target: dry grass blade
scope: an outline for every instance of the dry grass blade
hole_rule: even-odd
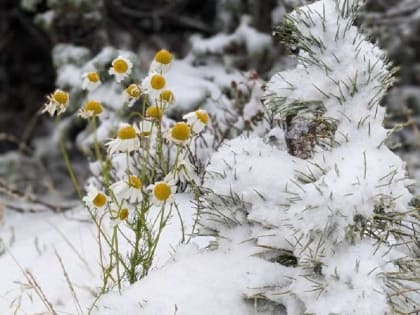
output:
[[[76,293],[72,284],[70,280],[70,278],[66,270],[63,262],[57,251],[55,249],[55,254],[59,262],[62,269],[67,283],[69,288],[78,314],[83,314],[83,312],[79,301]]]
[[[11,252],[8,248],[6,248],[8,253],[11,257],[12,259],[21,271],[27,281],[29,286],[34,289],[35,292],[40,299],[41,300],[48,311],[50,315],[58,315],[58,314],[55,310],[52,304],[47,298],[45,294],[33,275],[32,274],[29,270],[23,268],[19,263],[16,258]]]

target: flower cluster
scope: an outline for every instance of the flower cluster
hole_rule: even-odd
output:
[[[188,158],[187,146],[195,135],[199,134],[209,122],[209,117],[206,111],[200,109],[182,116],[185,121],[175,122],[169,128],[164,126],[162,122],[166,109],[175,102],[175,95],[167,86],[167,81],[165,75],[170,68],[173,58],[171,53],[166,50],[160,50],[156,55],[150,67],[150,72],[141,83],[130,83],[123,91],[123,100],[130,107],[143,95],[148,101],[139,114],[142,119],[132,123],[121,123],[114,138],[110,139],[105,145],[109,156],[120,154],[132,155],[137,154],[141,156],[140,160],[148,160],[145,164],[155,163],[153,172],[161,167],[160,176],[150,177],[150,170],[141,170],[135,174],[127,169],[125,178],[109,185],[110,195],[108,199],[114,199],[114,204],[120,204],[124,201],[135,205],[145,200],[151,200],[153,204],[160,206],[172,200],[172,196],[176,190],[176,182],[186,183],[193,181],[193,168]],[[115,76],[116,81],[120,82],[130,75],[132,63],[122,57],[114,59],[109,73]],[[163,146],[171,144],[177,146],[175,162],[171,166],[171,170],[163,171],[163,165],[168,163],[163,155]],[[102,108],[97,101],[89,101],[79,113],[91,113],[90,117],[101,114]],[[148,182],[148,186],[144,190],[143,183]],[[88,206],[93,204],[91,200],[87,201]]]
[[[157,52],[150,66],[148,75],[140,82],[132,77],[133,62],[120,55],[112,61],[108,70],[109,78],[101,78],[99,73],[107,72],[92,69],[81,76],[81,88],[87,91],[86,101],[78,111],[78,116],[91,122],[95,135],[95,153],[103,175],[99,179],[99,185],[88,185],[86,194],[82,199],[92,218],[100,229],[104,220],[110,222],[116,238],[121,225],[134,231],[135,239],[131,244],[138,244],[140,239],[146,239],[142,246],[136,245],[133,249],[128,264],[121,263],[126,266],[125,274],[130,281],[134,281],[146,273],[150,267],[156,245],[159,239],[159,235],[176,204],[174,196],[179,187],[196,186],[194,180],[194,167],[190,161],[191,153],[189,146],[194,137],[201,133],[210,120],[206,111],[199,109],[183,116],[183,121],[172,121],[165,116],[165,111],[176,101],[174,92],[169,88],[166,76],[172,65],[173,57],[169,51],[163,49]],[[106,103],[90,97],[90,93],[99,87],[102,82],[112,78],[121,88],[121,103],[129,108],[136,120],[127,122],[120,121],[113,137],[104,143],[100,143],[96,134],[98,126],[107,110]],[[69,93],[57,89],[49,98],[43,109],[51,115],[60,115],[66,111],[69,100]],[[121,158],[126,161],[123,177],[112,171],[112,162]],[[110,242],[112,252],[116,253],[115,260],[122,260],[128,255],[120,255],[116,243]],[[159,212],[151,211],[152,206]],[[142,271],[138,274],[140,265]]]

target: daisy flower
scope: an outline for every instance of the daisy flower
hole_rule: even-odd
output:
[[[125,202],[120,205],[114,204],[116,203],[111,203],[110,207],[110,211],[111,227],[113,227],[117,226],[121,223],[125,222],[129,219],[130,213],[131,212],[129,208],[125,206]]]
[[[161,120],[161,119],[163,115],[163,110],[158,106],[149,106],[146,111],[145,113],[145,117],[152,120]]]
[[[126,221],[129,215],[129,211],[128,208],[122,208],[124,209],[120,209],[118,213],[118,218],[116,219],[120,221],[118,222],[122,222]]]
[[[129,175],[123,180],[121,180],[111,185],[111,189],[114,193],[115,197],[119,200],[123,199],[131,203],[141,202],[143,198],[142,189],[142,183],[139,177],[135,175]]]
[[[131,84],[124,90],[123,95],[123,101],[126,103],[128,103],[128,107],[132,107],[136,101],[140,98],[141,94],[141,90],[139,85],[135,84]]]
[[[41,113],[47,112],[51,115],[49,116],[54,116],[55,112],[57,112],[57,116],[58,116],[63,113],[66,109],[69,102],[69,93],[59,89],[56,89],[53,93],[47,96],[48,101],[44,104],[44,108],[42,109]]]
[[[83,78],[82,85],[82,89],[85,90],[92,91],[96,89],[101,83],[100,77],[98,73],[99,72],[91,71],[93,72],[89,72],[82,74],[82,80]]]
[[[101,103],[99,102],[94,100],[90,100],[79,110],[79,114],[78,115],[83,118],[86,119],[93,117],[98,116],[103,112],[103,107]]]
[[[187,121],[187,122],[191,127],[194,133],[200,133],[205,127],[208,123],[209,121],[209,117],[207,112],[203,110],[199,109],[198,110],[188,113],[187,114],[183,116],[183,119]]]
[[[175,102],[175,98],[173,92],[170,90],[167,89],[160,92],[159,99],[162,104],[162,105],[166,106],[174,103]]]
[[[110,69],[109,68],[109,73],[110,75],[114,75],[117,82],[119,83],[127,77],[129,76],[132,70],[133,64],[127,59],[121,56],[118,57],[112,61],[112,65]]]
[[[165,88],[166,86],[166,80],[164,76],[158,73],[151,73],[143,80],[142,85],[143,90],[151,97],[153,102],[154,101],[159,100],[160,94]]]
[[[173,60],[173,56],[172,55],[168,50],[162,49],[156,53],[150,67],[149,72],[154,72],[164,74],[169,71],[170,68]]]
[[[105,209],[107,205],[109,199],[108,196],[104,193],[100,191],[95,187],[90,185],[87,189],[87,194],[82,199],[85,203],[90,209],[96,209],[97,211],[101,211]]]
[[[174,184],[168,181],[160,181],[148,187],[152,194],[153,203],[158,206],[160,206],[167,202],[171,201],[173,198],[173,194],[176,190]]]
[[[140,148],[140,142],[137,135],[139,132],[136,127],[128,124],[124,124],[123,126],[118,129],[117,138],[111,140],[105,145],[109,147],[108,148],[110,154],[117,152],[129,152],[137,150]]]
[[[184,122],[177,122],[169,131],[167,135],[167,139],[177,144],[184,144],[190,139],[191,133],[191,128]]]

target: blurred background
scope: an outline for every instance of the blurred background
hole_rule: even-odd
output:
[[[54,140],[52,119],[38,114],[47,96],[57,87],[72,88],[72,82],[63,78],[64,73],[103,54],[105,49],[119,49],[131,52],[138,57],[140,71],[147,71],[148,64],[157,50],[163,47],[173,51],[177,59],[189,58],[192,64],[204,64],[210,60],[230,71],[253,71],[263,79],[267,79],[274,73],[292,66],[295,62],[288,55],[293,54],[271,37],[272,28],[281,21],[284,14],[307,1],[300,0],[71,0],[2,0],[0,6],[0,189],[8,190],[8,194],[45,193],[45,185],[38,185],[41,178],[49,174],[49,184],[63,191],[70,184],[59,175],[66,173],[58,147],[49,147],[44,145]],[[388,109],[387,126],[396,130],[388,145],[406,160],[412,177],[420,178],[420,0],[368,0],[364,11],[357,22],[389,55],[391,61],[400,67],[398,84],[389,91],[383,103]],[[66,126],[66,143],[76,170],[83,176],[87,171],[83,163],[83,148],[75,144],[84,127],[81,123],[73,121]],[[223,91],[227,97],[231,97],[233,87],[226,86]],[[244,38],[244,28],[248,34],[256,34],[251,38]]]

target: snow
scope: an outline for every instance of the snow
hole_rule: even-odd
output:
[[[212,238],[206,237],[194,238],[192,243],[178,247],[180,232],[179,220],[174,215],[162,236],[152,270],[146,278],[131,286],[124,289],[121,293],[115,292],[102,296],[92,314],[134,314],[140,311],[144,314],[162,314],[171,313],[178,309],[178,314],[233,314],[254,314],[257,309],[259,314],[279,314],[253,300],[246,302],[240,288],[254,289],[276,278],[283,278],[283,266],[254,257],[255,247],[243,241],[249,237],[244,231],[233,231],[229,240],[220,245],[217,253],[204,249]],[[62,261],[83,312],[91,306],[101,284],[98,256],[96,229],[87,219],[86,210],[80,208],[61,214],[55,214],[48,212],[29,214],[7,213],[5,220],[6,224],[2,229],[1,237],[7,245],[7,250],[0,258],[0,270],[8,270],[2,276],[0,287],[0,309],[2,313],[15,311],[19,314],[44,312],[45,306],[28,285],[23,272],[27,269],[34,277],[49,302],[53,305],[53,309],[60,314],[77,314],[77,303],[73,298],[57,255]],[[186,230],[191,231],[192,219],[195,214],[188,194],[178,194],[176,199],[182,213]],[[290,280],[284,279],[285,284]]]
[[[95,234],[91,224],[81,222],[67,218],[70,214],[53,214],[49,213],[19,214],[7,212],[5,219],[6,224],[2,229],[1,237],[6,244],[7,250],[0,258],[0,270],[8,270],[2,273],[0,285],[0,309],[2,314],[11,314],[14,310],[16,314],[39,313],[45,311],[45,307],[32,288],[28,285],[24,275],[26,269],[30,271],[48,299],[59,312],[75,312],[74,303],[72,299],[70,290],[66,283],[63,272],[55,252],[59,255],[64,263],[67,272],[72,282],[76,288],[79,299],[83,301],[92,299],[92,292],[95,292],[95,285],[99,285],[95,256],[96,248]]]
[[[0,254],[0,313],[33,314],[45,312],[63,314],[85,314],[90,310],[96,315],[217,314],[223,315],[286,314],[389,314],[387,275],[401,271],[393,261],[413,254],[410,246],[402,248],[397,244],[411,241],[410,237],[385,233],[399,226],[390,222],[378,222],[386,227],[373,227],[379,215],[398,214],[403,221],[412,197],[407,187],[413,183],[407,177],[405,163],[383,144],[389,133],[382,125],[385,111],[378,103],[393,79],[388,79],[388,68],[382,51],[365,39],[351,23],[351,18],[340,14],[334,0],[323,0],[302,8],[291,15],[310,50],[300,49],[297,67],[277,74],[268,83],[264,94],[262,81],[232,68],[227,59],[208,58],[206,63],[198,62],[203,55],[224,55],[226,47],[232,44],[243,45],[250,55],[258,55],[271,44],[271,38],[254,30],[246,16],[233,34],[221,34],[208,39],[192,38],[192,52],[183,59],[175,60],[166,80],[176,96],[176,103],[170,107],[163,121],[164,131],[173,123],[172,119],[199,107],[210,112],[211,124],[190,147],[205,170],[202,186],[203,209],[198,214],[193,193],[188,190],[174,194],[183,221],[173,212],[161,236],[150,271],[146,277],[131,285],[123,281],[121,290],[114,286],[96,299],[102,285],[97,229],[90,221],[86,209],[79,206],[64,213],[46,212],[34,207],[34,213],[21,214],[7,210],[0,234],[5,249]],[[107,67],[115,56],[122,55],[135,61],[130,53],[107,47],[92,59],[86,48],[59,45],[54,52],[54,61],[58,69],[57,85],[71,87],[80,94],[73,104],[81,103],[88,97],[80,93],[81,73]],[[336,126],[331,146],[316,145],[309,156],[302,158],[289,154],[287,140],[295,140],[302,131],[308,132],[307,120],[314,117],[311,110],[320,103],[324,109],[321,115],[330,118]],[[109,112],[99,119],[98,138],[101,143],[107,142],[122,120],[126,109],[122,106],[120,86],[109,80],[89,96],[104,103]],[[110,160],[113,180],[124,178],[128,166],[133,169],[137,160],[117,153]],[[51,151],[73,120],[70,116],[60,122],[51,141],[43,149]],[[77,135],[77,145],[88,153],[94,135],[87,129]],[[294,110],[300,115],[295,132],[281,128]],[[92,160],[90,184],[100,185],[100,164]],[[246,131],[244,126],[265,110],[270,114]],[[118,249],[125,255],[132,247],[122,239]],[[159,215],[159,208],[153,207],[147,211],[148,220]],[[280,261],[285,252],[295,260],[288,265]],[[126,236],[133,232],[122,223],[119,228]],[[244,94],[245,101],[229,94],[227,90]],[[30,274],[40,287],[35,289],[28,284]],[[111,221],[103,223],[105,233],[111,233]],[[222,143],[217,143],[218,132],[225,134]],[[279,18],[284,13],[277,9],[273,14]],[[132,78],[140,78],[139,71],[134,71]],[[310,105],[298,108],[303,101]]]
[[[211,111],[214,102],[223,96],[223,90],[230,87],[232,81],[240,81],[244,78],[236,69],[229,72],[221,65],[217,63],[211,63],[204,65],[195,66],[191,65],[190,58],[188,57],[183,60],[175,60],[170,71],[167,75],[167,80],[168,84],[174,92],[177,103],[169,108],[168,115],[183,114],[201,107]]]
[[[36,24],[41,26],[46,29],[50,29],[53,24],[56,14],[53,10],[48,10],[43,13],[38,13],[34,19],[34,20]]]
[[[229,195],[231,191],[239,193],[243,201],[255,204],[266,204],[266,200],[273,203],[281,202],[284,198],[284,195],[278,193],[284,190],[286,183],[288,183],[281,179],[293,177],[293,170],[298,162],[298,159],[289,159],[287,152],[279,150],[272,146],[265,143],[261,138],[257,137],[253,138],[239,137],[225,143],[220,150],[213,155],[211,162],[207,170],[208,176],[206,183],[216,194]],[[278,165],[279,161],[282,161],[281,167],[273,167]]]
[[[280,314],[269,312],[258,312],[259,306],[252,301],[245,303],[240,288],[245,287],[255,288],[273,278],[282,277],[283,267],[277,264],[267,262],[261,259],[252,257],[253,247],[246,244],[238,244],[240,240],[230,240],[237,245],[232,248],[227,244],[216,253],[199,251],[194,245],[185,245],[178,249],[176,254],[171,261],[157,272],[152,272],[145,280],[135,284],[120,295],[116,293],[109,295],[100,305],[94,314],[125,315],[134,314],[140,312],[144,314],[200,314],[207,315],[218,314],[222,315],[249,314]],[[125,301],[122,305],[119,301]]]
[[[236,30],[231,34],[220,34],[207,39],[203,39],[199,37],[194,37],[192,40],[192,51],[194,54],[201,55],[206,53],[219,54],[225,54],[225,50],[232,45],[245,45],[246,51],[251,55],[259,54],[272,44],[271,36],[257,31],[253,28],[249,26],[251,21],[249,17],[243,16],[240,24]]]
[[[351,18],[337,10],[344,2],[324,0],[304,7],[292,13],[291,18],[295,22],[302,44],[296,69],[286,70],[276,75],[268,82],[264,102],[270,112],[287,125],[288,118],[300,122],[294,135],[290,129],[286,136],[290,141],[309,131],[307,122],[313,117],[314,105],[321,104],[321,115],[333,121],[336,127],[332,147],[316,146],[312,154],[302,159],[290,156],[284,149],[284,144],[269,143],[269,139],[235,138],[223,146],[213,155],[208,168],[209,177],[205,182],[212,193],[210,200],[217,200],[219,195],[225,195],[230,201],[244,204],[232,209],[221,204],[215,206],[219,214],[204,215],[204,227],[222,237],[231,229],[231,225],[251,226],[251,234],[258,244],[272,250],[289,249],[297,259],[298,266],[287,274],[295,279],[290,287],[295,296],[304,305],[292,306],[289,301],[280,301],[269,285],[263,293],[274,301],[283,302],[291,314],[311,313],[320,314],[381,314],[391,312],[387,301],[387,291],[380,277],[366,271],[360,274],[350,268],[350,257],[368,262],[374,243],[357,237],[357,217],[374,221],[377,211],[405,213],[412,197],[407,188],[412,182],[407,177],[405,164],[383,144],[388,135],[382,124],[386,112],[378,103],[391,83],[383,52],[366,40],[351,23]],[[392,264],[386,265],[384,255],[376,253],[370,265],[383,268],[385,273],[394,271]],[[390,249],[383,245],[394,260],[404,254],[405,249],[400,247]],[[392,236],[380,235],[386,244],[398,242]],[[348,9],[352,7],[357,1],[348,1]],[[336,303],[339,295],[344,303]],[[234,223],[223,218],[235,218]],[[354,278],[356,283],[345,283]]]
[[[67,44],[59,44],[54,47],[52,54],[55,67],[60,67],[64,65],[71,64],[82,65],[90,56],[90,50],[84,47],[75,46]]]
[[[29,213],[21,214],[7,211],[4,219],[5,223],[1,230],[0,239],[5,244],[5,249],[0,256],[1,281],[0,286],[0,314],[8,314],[15,310],[17,314],[35,314],[45,312],[45,306],[36,294],[34,289],[27,285],[24,273],[26,269],[31,273],[53,307],[60,314],[73,314],[77,313],[76,305],[58,259],[57,254],[61,259],[72,285],[84,313],[93,302],[101,284],[97,238],[97,231],[94,225],[89,221],[86,209],[82,208],[77,208],[69,212],[55,214],[50,212]],[[154,262],[154,269],[164,266],[171,257],[182,237],[178,216],[174,215],[170,221],[162,236],[162,240],[159,244]],[[195,209],[190,202],[191,196],[180,194],[176,198],[183,217],[186,233],[191,233]],[[194,246],[204,247],[208,240],[204,238]],[[161,283],[152,281],[155,287],[155,293],[159,290]]]
[[[21,7],[26,10],[30,11],[34,11],[36,7],[41,1],[39,0],[21,0],[20,3]]]

